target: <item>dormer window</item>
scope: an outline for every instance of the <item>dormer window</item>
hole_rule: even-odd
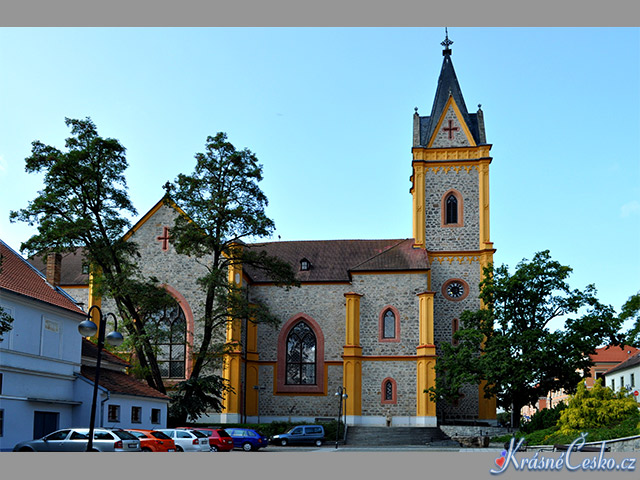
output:
[[[300,262],[300,270],[303,271],[307,271],[311,269],[311,262],[305,258],[303,258]]]

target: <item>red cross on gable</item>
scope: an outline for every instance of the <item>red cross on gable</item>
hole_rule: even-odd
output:
[[[157,240],[162,242],[162,249],[163,251],[167,251],[169,246],[169,228],[165,226],[164,228],[163,226],[163,235],[157,237]]]
[[[459,127],[454,127],[453,124],[453,120],[449,119],[448,122],[448,127],[444,127],[443,130],[448,132],[448,137],[451,141],[454,137],[453,131],[459,131]]]

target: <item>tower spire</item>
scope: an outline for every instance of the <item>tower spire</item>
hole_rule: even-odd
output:
[[[452,52],[450,48],[449,48],[454,42],[449,39],[448,34],[448,30],[446,26],[445,29],[445,40],[440,44],[445,47],[443,50],[443,56],[450,55],[451,55]]]

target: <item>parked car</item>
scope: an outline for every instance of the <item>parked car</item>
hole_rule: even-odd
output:
[[[176,450],[178,452],[193,452],[204,451],[209,452],[210,450],[209,441],[206,435],[195,430],[185,429],[158,429],[156,430],[164,433],[174,441]]]
[[[231,436],[233,440],[234,448],[240,448],[246,451],[258,450],[267,446],[269,441],[267,437],[255,430],[246,428],[235,428],[225,428],[226,432]]]
[[[320,425],[299,425],[301,426],[296,426],[284,433],[272,436],[271,441],[282,446],[299,444],[314,444],[317,446],[321,446],[325,439],[325,434],[324,427]]]
[[[176,446],[174,440],[164,433],[158,430],[136,429],[125,429],[140,440],[141,448],[141,452],[176,452]]]
[[[81,452],[86,451],[89,437],[89,428],[68,428],[55,431],[39,439],[21,442],[15,445],[13,451],[20,452]],[[141,451],[140,442],[135,436],[125,430],[120,429],[94,428],[94,434],[92,451],[103,452],[137,452]]]
[[[193,429],[201,432],[209,437],[209,444],[212,451],[217,451],[228,452],[234,449],[234,445],[231,437],[223,428],[209,427],[177,427],[177,429]]]

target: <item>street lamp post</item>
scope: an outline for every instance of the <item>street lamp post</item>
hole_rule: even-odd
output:
[[[334,396],[339,396],[339,405],[338,422],[336,434],[335,448],[338,449],[338,443],[342,413],[343,400],[349,397],[346,393],[346,387],[340,386]],[[345,424],[346,426],[346,421]]]
[[[104,346],[106,325],[106,317],[112,315],[114,322],[114,331],[105,337],[108,345],[119,346],[122,342],[124,338],[117,330],[117,318],[111,311],[104,316],[99,306],[95,305],[88,310],[87,319],[82,322],[78,325],[78,331],[84,337],[89,337],[94,336],[98,331],[98,338],[96,364],[96,369],[94,379],[94,384],[91,409],[88,442],[86,451],[91,452],[93,445],[93,440],[97,400],[97,395],[101,364],[102,350]],[[98,327],[91,319],[92,310],[97,309],[99,325]]]

